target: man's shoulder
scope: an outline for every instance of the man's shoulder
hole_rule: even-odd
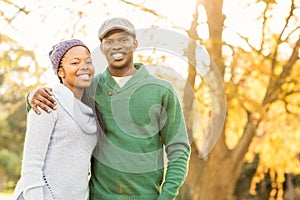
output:
[[[93,84],[99,84],[99,82],[103,82],[106,78],[105,76],[105,72],[101,72],[103,73],[99,73],[94,77],[93,82]]]
[[[155,73],[151,70],[151,66],[147,65],[143,65],[145,64],[141,65],[144,66],[145,70],[148,72],[147,75],[144,80],[145,81],[158,83],[166,86],[170,86],[171,87],[173,85],[172,82],[164,78],[159,76],[159,75]]]
[[[104,76],[104,72],[100,73],[99,73],[95,75],[94,79],[99,79],[103,77]]]
[[[173,87],[173,86],[172,82],[164,78],[160,77],[156,75],[150,74],[146,80],[144,81],[149,82],[155,83],[161,85],[162,85],[169,88],[172,87]]]

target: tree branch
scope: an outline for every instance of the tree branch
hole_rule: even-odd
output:
[[[299,52],[300,42],[300,36],[299,36],[292,53],[289,59],[285,64],[283,67],[283,70],[279,77],[274,83],[273,85],[269,86],[265,97],[263,102],[263,106],[264,105],[273,101],[277,99],[278,96],[282,89],[281,90],[281,86],[285,83],[285,80],[289,74],[292,68],[295,63],[299,58],[298,56]]]
[[[289,114],[294,116],[298,118],[300,117],[300,114],[299,113],[295,113],[291,111],[288,107],[289,103],[284,99],[282,99],[283,104],[284,102],[286,112]]]
[[[299,39],[296,43],[295,48],[294,46],[293,52],[288,62],[284,65],[283,70],[283,71],[280,75],[280,76],[276,81],[274,78],[274,72],[276,64],[278,51],[279,49],[279,45],[283,42],[282,37],[282,36],[284,32],[287,28],[290,20],[293,15],[293,12],[295,8],[294,1],[295,0],[292,0],[292,2],[290,10],[289,15],[286,20],[286,22],[277,40],[274,53],[272,59],[272,65],[271,63],[272,71],[267,90],[265,97],[263,101],[263,105],[264,105],[273,101],[277,98],[280,91],[280,86],[284,83],[285,79],[290,72],[291,69],[293,65],[298,58],[298,54],[300,42],[300,37]]]
[[[287,42],[287,39],[294,33],[300,29],[300,26],[297,26],[297,27],[288,34],[287,34],[286,38],[281,41],[286,42]]]
[[[22,12],[23,13],[26,15],[30,14],[29,13],[29,11],[26,11],[24,6],[23,8],[22,8],[15,4],[10,1],[4,0],[4,2],[6,2],[8,4],[13,6],[17,8],[18,10],[14,15],[13,17],[9,18],[5,17],[5,19],[8,23],[9,24],[16,18],[18,14]]]
[[[191,23],[190,28],[187,32],[190,38],[188,46],[185,52],[186,55],[188,59],[188,74],[187,79],[185,83],[183,99],[183,106],[184,114],[186,121],[187,130],[189,135],[190,140],[193,140],[194,136],[193,129],[193,119],[194,117],[190,115],[191,112],[193,108],[194,97],[195,83],[195,79],[197,72],[196,68],[195,67],[192,63],[196,63],[195,53],[196,49],[196,46],[195,41],[197,40],[198,36],[197,31],[197,27],[198,23],[197,23],[199,15],[198,9],[199,3],[200,5],[199,0],[198,0],[195,7],[195,11],[193,15],[193,19]]]
[[[232,155],[234,158],[234,160],[242,160],[248,150],[248,148],[250,145],[255,134],[255,133],[259,120],[255,120],[251,112],[249,111],[245,108],[245,109],[247,113],[247,122],[245,126],[243,134],[239,141],[237,145],[232,151]]]
[[[158,18],[162,19],[169,20],[168,17],[165,16],[159,13],[152,9],[146,8],[148,7],[143,6],[143,4],[139,4],[135,3],[125,0],[118,0],[124,3],[140,9],[140,10],[151,14],[157,17]],[[171,21],[172,26],[173,28],[177,28],[177,29],[186,31],[183,27],[179,26],[178,26],[173,22]]]
[[[285,21],[285,23],[284,27],[283,27],[281,32],[277,39],[277,42],[276,42],[274,54],[272,60],[272,75],[273,77],[275,66],[276,66],[276,62],[277,58],[276,60],[278,53],[279,45],[283,42],[282,40],[282,36],[284,33],[287,27],[288,27],[289,21],[293,15],[293,12],[295,8],[294,5],[294,0],[292,0],[291,8],[290,11],[289,15]]]
[[[263,17],[262,32],[262,38],[260,46],[260,51],[263,49],[265,40],[264,41],[265,36],[265,32],[264,32],[267,22],[266,24],[267,20],[266,14],[268,10],[269,4],[266,4],[266,6],[263,13]]]

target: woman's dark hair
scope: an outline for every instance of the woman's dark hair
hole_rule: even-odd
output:
[[[100,111],[98,109],[96,103],[92,98],[87,95],[85,91],[84,92],[84,93],[81,99],[81,100],[84,104],[88,106],[93,110],[94,116],[96,122],[97,128],[97,144],[92,154],[97,159],[102,148],[100,148],[99,142],[103,140],[105,137],[105,129],[104,124],[102,119],[102,115]],[[92,163],[93,161],[95,159],[92,159]]]
[[[60,68],[62,68],[62,59],[64,58],[62,58],[59,63],[59,68],[58,66],[57,72],[58,72]],[[62,79],[58,74],[58,73],[57,74],[58,78],[61,84],[62,83],[63,83]],[[64,56],[63,55],[63,57],[64,57]]]
[[[88,106],[93,110],[94,116],[95,117],[98,131],[99,132],[101,133],[104,132],[105,128],[103,123],[102,116],[101,112],[99,111],[94,100],[87,95],[85,91],[84,93],[81,100],[84,104]]]

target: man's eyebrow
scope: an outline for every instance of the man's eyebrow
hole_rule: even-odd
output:
[[[127,36],[121,36],[117,38],[103,38],[103,40],[118,40],[126,38],[126,39],[129,38],[129,35],[125,35]]]

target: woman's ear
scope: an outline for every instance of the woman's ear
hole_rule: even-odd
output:
[[[58,73],[58,75],[61,79],[65,78],[65,73],[62,67],[61,66],[58,70],[57,75]]]

